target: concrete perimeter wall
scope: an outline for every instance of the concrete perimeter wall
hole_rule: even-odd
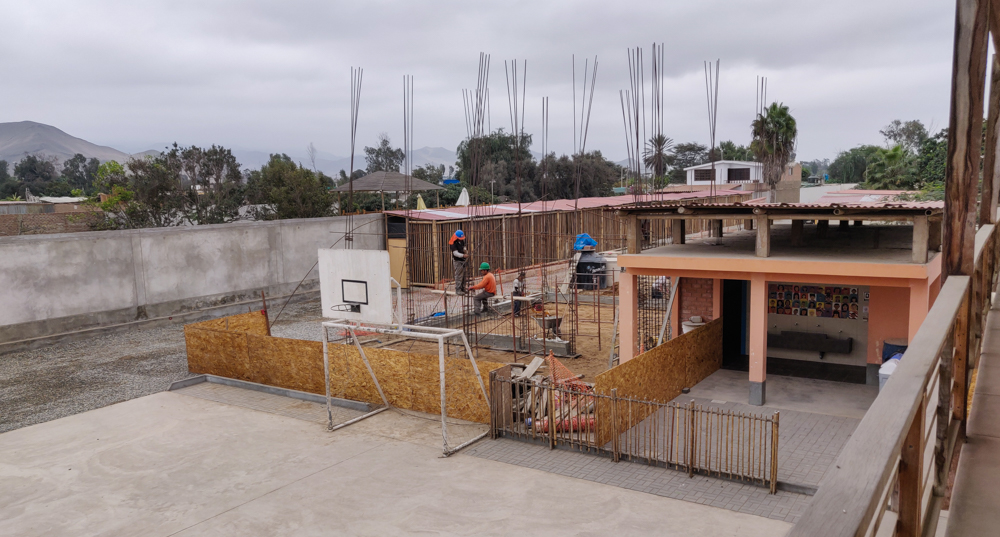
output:
[[[259,302],[261,289],[271,298],[289,294],[305,275],[304,291],[318,289],[318,275],[315,269],[306,274],[316,261],[318,248],[345,248],[344,236],[349,217],[335,217],[169,228],[8,237],[0,237],[0,350],[7,344],[91,328],[161,318],[244,302]],[[354,249],[385,249],[384,219],[381,214],[353,216]],[[232,308],[210,316],[231,314]]]

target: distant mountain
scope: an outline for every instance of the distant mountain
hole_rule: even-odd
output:
[[[0,160],[7,160],[11,168],[26,155],[41,155],[58,158],[57,170],[61,163],[79,153],[88,158],[96,158],[102,162],[114,160],[124,163],[131,157],[159,156],[161,150],[150,150],[139,153],[129,154],[110,147],[100,146],[70,135],[55,127],[31,121],[0,123]],[[456,159],[455,151],[439,147],[424,147],[413,151],[413,166],[436,165],[454,166]],[[315,162],[316,169],[334,177],[341,171],[350,169],[350,159],[320,151]],[[243,168],[258,169],[269,160],[271,153],[265,151],[232,149],[234,155]],[[295,161],[310,168],[314,165],[305,154],[288,155]],[[354,158],[354,169],[366,169],[366,163],[363,152],[359,151]]]
[[[79,153],[89,158],[96,158],[101,161],[116,160],[123,162],[130,155],[109,147],[100,146],[70,135],[59,129],[48,125],[29,121],[0,123],[0,160],[6,160],[11,164],[30,154],[56,157],[60,163]]]

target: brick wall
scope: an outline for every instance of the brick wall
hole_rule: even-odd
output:
[[[688,321],[693,316],[702,316],[704,323],[713,320],[713,280],[708,278],[681,278],[679,293],[677,298],[680,302],[679,309],[680,322]]]
[[[53,213],[0,215],[0,236],[11,236],[78,232],[93,231],[92,224],[99,220],[101,214],[93,212],[86,213]]]

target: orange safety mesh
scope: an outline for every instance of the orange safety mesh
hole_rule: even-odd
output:
[[[550,381],[556,386],[584,392],[591,388],[582,382],[565,366],[555,357],[551,350],[546,359],[549,371]]]

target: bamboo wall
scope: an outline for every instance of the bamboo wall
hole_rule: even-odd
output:
[[[573,243],[577,234],[588,233],[597,241],[599,251],[622,249],[626,246],[626,234],[625,221],[617,217],[614,207],[603,207],[564,211],[530,212],[515,214],[466,218],[461,220],[433,221],[409,219],[407,225],[407,240],[413,271],[413,284],[433,285],[452,278],[452,263],[448,241],[456,230],[461,229],[465,232],[471,253],[471,266],[476,267],[482,262],[488,262],[494,270],[508,270],[568,259],[573,255]],[[646,223],[648,234],[643,247],[660,246],[670,235],[670,222],[666,220],[651,220]],[[708,221],[692,220],[687,223],[687,234],[710,230]],[[751,194],[717,196],[716,202],[721,204],[745,201]],[[728,227],[742,224],[743,220],[725,220],[724,225]]]
[[[190,373],[214,375],[317,394],[325,395],[322,346],[321,342],[272,337],[260,333],[258,323],[248,322],[248,315],[264,318],[258,312],[187,325],[184,329]],[[440,413],[439,370],[439,356],[367,347],[365,353],[389,403],[395,407],[436,414]],[[355,346],[333,344],[329,345],[331,396],[380,405],[382,401]],[[489,411],[470,361],[458,358],[446,358],[447,416],[482,423],[489,423]],[[485,385],[490,371],[504,366],[498,363],[477,361]],[[224,327],[229,319],[229,331]]]
[[[722,318],[713,321],[691,332],[679,336],[607,371],[596,376],[595,383],[595,393],[611,396],[611,390],[616,388],[618,397],[625,397],[657,402],[668,402],[681,394],[682,388],[694,386],[719,369],[722,363]],[[598,444],[602,445],[640,422],[647,417],[652,405],[642,406],[646,411],[627,413],[627,417],[614,424],[611,418],[610,401],[602,398],[598,403]]]

